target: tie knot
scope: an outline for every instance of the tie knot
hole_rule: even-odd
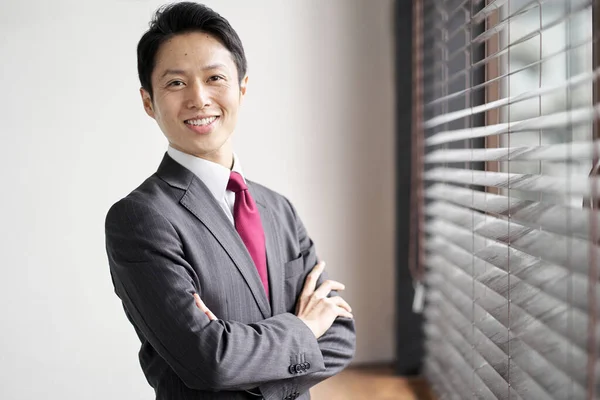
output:
[[[232,192],[237,193],[247,189],[247,186],[244,181],[242,177],[239,173],[231,171],[230,178],[227,186],[227,190],[234,191]]]

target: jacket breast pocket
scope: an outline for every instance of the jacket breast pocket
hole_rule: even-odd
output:
[[[284,273],[285,279],[291,278],[296,276],[304,272],[304,260],[303,256],[301,256],[284,264]]]
[[[304,266],[304,258],[301,256],[284,264],[284,291],[285,307],[286,311],[293,313],[295,310],[296,302],[303,288],[305,279],[309,271],[305,271]]]

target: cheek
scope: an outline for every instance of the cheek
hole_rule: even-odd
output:
[[[217,104],[219,108],[220,108],[228,113],[231,113],[236,111],[239,105],[239,88],[235,87],[228,87],[223,86],[214,89],[216,90],[212,93],[212,97]]]
[[[227,97],[223,99],[223,101],[222,105],[226,112],[230,115],[237,115],[238,110],[240,105],[239,98],[236,93],[230,93]]]
[[[175,123],[179,120],[178,115],[179,117],[179,108],[174,98],[162,98],[160,102],[156,103],[159,105],[155,109],[157,110],[157,114],[159,115],[161,120],[165,123]]]

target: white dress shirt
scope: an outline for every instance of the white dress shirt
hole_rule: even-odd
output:
[[[229,219],[232,224],[234,224],[233,209],[235,201],[235,193],[227,189],[231,171],[238,172],[245,181],[240,162],[235,153],[233,153],[233,166],[231,170],[217,163],[184,153],[170,146],[167,151],[168,155],[178,163],[192,172],[204,183],[217,201]]]

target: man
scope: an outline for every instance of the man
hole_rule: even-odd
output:
[[[345,287],[339,282],[324,280],[324,263],[317,263],[315,248],[295,210],[286,198],[244,177],[239,160],[232,151],[231,135],[236,125],[238,111],[247,88],[246,61],[240,38],[226,20],[204,5],[186,2],[169,5],[158,10],[148,30],[138,43],[138,69],[141,86],[140,92],[145,110],[157,123],[169,142],[169,147],[157,171],[131,193],[111,207],[106,219],[106,246],[114,287],[141,342],[140,363],[149,383],[155,390],[157,399],[310,399],[308,388],[346,368],[354,354],[355,336],[351,307],[335,292]]]

